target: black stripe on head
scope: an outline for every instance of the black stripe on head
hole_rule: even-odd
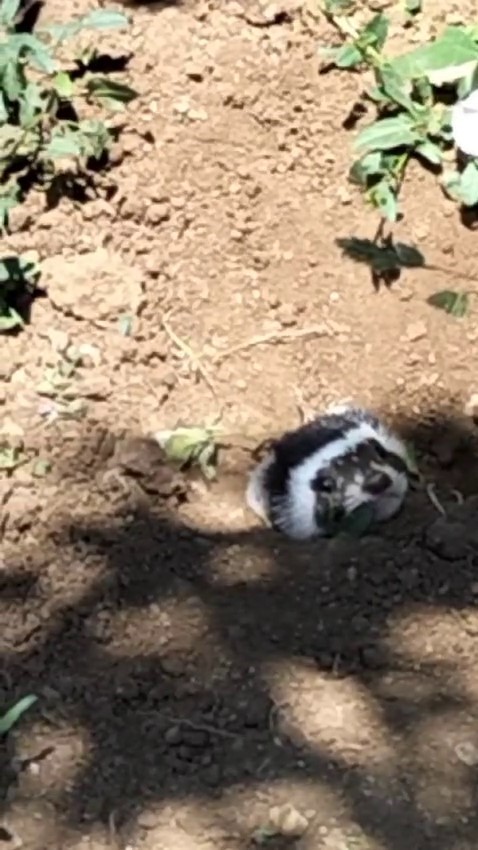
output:
[[[403,459],[400,456],[393,452],[388,451],[378,440],[372,438],[364,442],[364,445],[369,446],[372,448],[378,459],[389,466],[397,472],[407,475],[410,473],[407,465]]]
[[[351,423],[344,426],[339,417],[327,420],[332,424],[325,424],[319,419],[312,422],[306,423],[296,430],[288,432],[275,443],[273,450],[276,459],[267,470],[265,476],[265,486],[271,498],[275,496],[283,497],[287,492],[287,486],[291,470],[297,467],[313,454],[322,448],[342,438],[347,431],[355,426]]]

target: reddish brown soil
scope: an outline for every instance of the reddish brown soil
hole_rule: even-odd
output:
[[[35,303],[31,323],[20,336],[2,339],[0,401],[5,439],[21,448],[25,463],[0,480],[2,510],[0,704],[6,707],[28,692],[40,698],[3,745],[0,776],[3,796],[1,843],[33,849],[102,848],[251,850],[252,846],[390,850],[471,850],[477,843],[478,686],[477,457],[465,403],[477,389],[478,359],[476,319],[455,320],[427,306],[426,296],[478,273],[477,235],[463,226],[455,206],[441,196],[434,177],[413,166],[402,192],[405,216],[396,233],[421,247],[428,261],[450,272],[411,272],[392,290],[373,293],[366,269],[341,258],[334,241],[337,236],[372,236],[377,219],[346,181],[351,136],[341,126],[363,84],[357,74],[318,75],[317,45],[332,42],[331,30],[304,13],[304,3],[191,2],[134,8],[131,31],[105,38],[101,48],[118,56],[133,51],[128,79],[142,94],[130,109],[110,170],[84,204],[66,200],[47,212],[40,193],[18,212],[7,247],[38,252],[49,297]],[[349,396],[382,412],[412,440],[449,516],[442,519],[423,490],[412,495],[401,517],[370,538],[302,547],[287,544],[257,526],[242,504],[249,454],[242,448],[224,452],[219,482],[209,489],[196,480],[184,502],[181,482],[170,482],[146,446],[124,440],[181,422],[200,424],[216,417],[246,445],[298,421],[297,404],[316,407]],[[39,387],[65,343],[89,346],[63,400],[85,401],[85,418],[47,421]],[[69,5],[47,0],[45,19],[67,18],[87,8],[86,0]],[[440,0],[414,39],[458,13]],[[264,334],[268,342],[237,349]],[[454,487],[467,497],[458,506]]]

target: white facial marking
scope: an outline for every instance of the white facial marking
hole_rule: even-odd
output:
[[[304,540],[325,534],[325,527],[317,525],[316,508],[316,495],[309,485],[319,472],[326,470],[333,460],[337,466],[343,466],[345,462],[344,456],[352,453],[354,462],[358,462],[357,447],[371,439],[377,440],[386,451],[399,457],[409,469],[409,461],[407,449],[403,441],[392,433],[382,423],[369,421],[367,413],[348,404],[332,405],[326,414],[350,415],[350,420],[356,423],[342,438],[335,440],[311,454],[300,464],[290,470],[287,496],[276,501],[279,515],[278,524],[285,534],[296,540]],[[363,491],[363,472],[357,472],[346,489],[343,506],[348,514],[367,502],[373,504],[375,521],[380,522],[389,519],[399,511],[408,489],[408,479],[406,475],[387,465],[372,462],[372,468],[387,473],[392,481],[385,493],[374,496]],[[274,459],[274,453],[269,453],[251,473],[246,492],[247,505],[265,522],[270,522],[270,496],[264,486],[264,473]]]

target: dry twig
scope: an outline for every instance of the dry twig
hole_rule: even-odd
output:
[[[258,345],[280,343],[311,336],[325,336],[325,330],[323,325],[316,325],[303,328],[287,330],[280,332],[272,332],[253,337],[226,350],[216,353],[213,358],[215,362],[226,359],[232,355],[249,349]]]

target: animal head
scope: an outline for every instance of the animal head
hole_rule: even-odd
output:
[[[404,457],[389,450],[378,440],[372,438],[357,444],[354,448],[331,460],[325,468],[320,469],[310,483],[316,502],[315,512],[317,524],[323,523],[325,517],[330,517],[333,522],[337,522],[363,505],[369,504],[373,507],[374,519],[379,522],[388,519],[398,512],[408,489],[410,471]]]

